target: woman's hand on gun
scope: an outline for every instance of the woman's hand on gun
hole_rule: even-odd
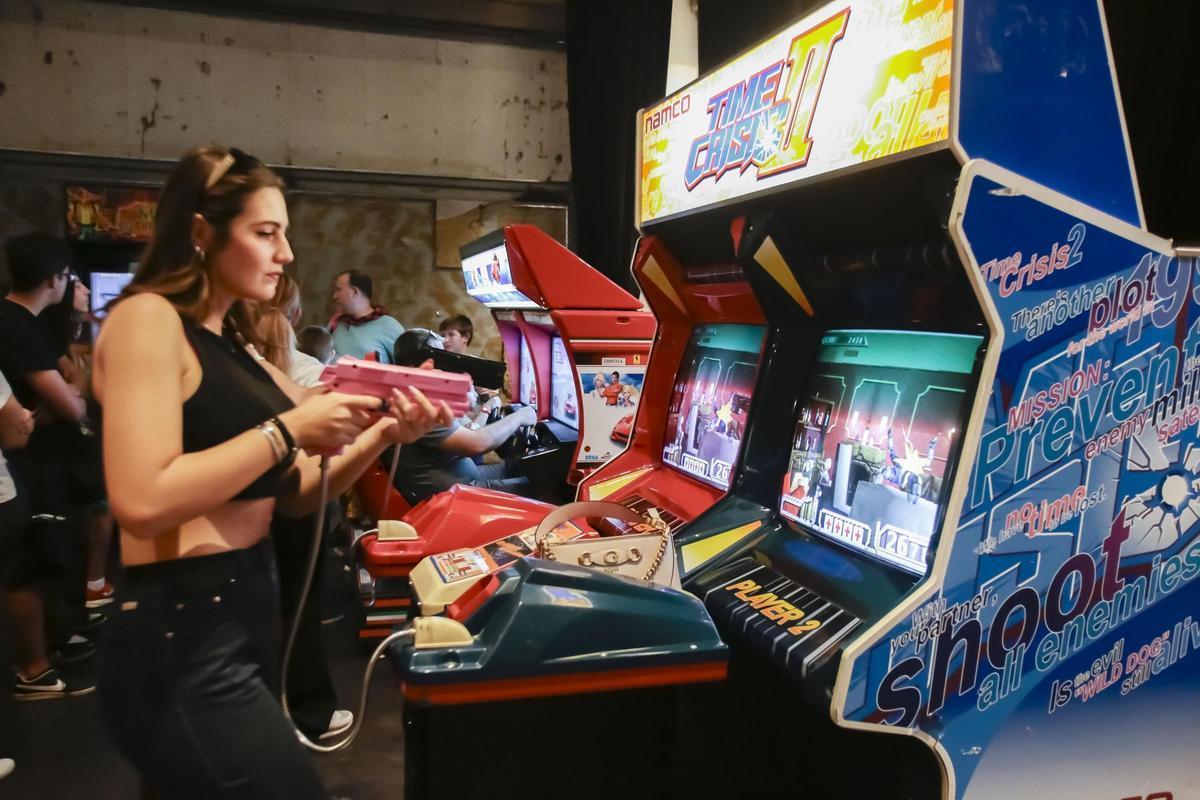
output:
[[[292,434],[297,447],[311,451],[335,451],[353,442],[372,422],[372,413],[380,410],[380,401],[373,397],[330,392],[308,397],[300,405],[280,415],[280,419]]]
[[[450,426],[453,422],[454,416],[447,404],[443,401],[435,405],[416,387],[407,387],[408,398],[399,390],[393,389],[389,405],[392,417],[384,433],[384,437],[397,444],[408,444],[422,437],[434,426]]]

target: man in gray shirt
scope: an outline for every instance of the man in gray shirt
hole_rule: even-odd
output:
[[[395,486],[411,502],[415,504],[458,483],[463,483],[531,497],[533,487],[527,477],[510,472],[504,463],[479,465],[472,459],[503,445],[520,427],[537,424],[536,410],[529,406],[523,406],[511,414],[491,424],[472,430],[455,423],[448,427],[434,428],[423,437],[402,447]],[[419,366],[424,359],[423,347],[440,348],[439,337],[424,329],[409,329],[396,340],[394,353],[395,363],[406,366]]]

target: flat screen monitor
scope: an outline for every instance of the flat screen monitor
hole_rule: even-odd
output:
[[[506,244],[501,241],[498,245],[468,255],[466,247],[462,252],[462,267],[466,291],[473,297],[490,308],[536,309],[541,307],[518,290],[513,282]]]
[[[939,522],[948,486],[948,469],[961,437],[975,380],[975,364],[983,339],[977,335],[881,330],[828,330],[823,336],[800,399],[788,467],[782,489],[780,513],[818,535],[919,576],[925,574],[931,539]]]
[[[131,272],[114,273],[110,272],[92,272],[89,279],[90,299],[91,311],[94,319],[99,320],[104,317],[104,310],[107,305],[118,297],[123,289],[130,283],[134,276]]]
[[[578,422],[579,406],[575,378],[563,341],[559,336],[553,336],[551,340],[551,417],[556,420],[578,431]]]
[[[718,488],[729,489],[732,470],[739,454],[759,365],[765,328],[760,325],[718,323],[697,326],[693,331],[676,377],[668,413],[663,452],[664,462]]]
[[[531,355],[527,340],[522,334],[521,339],[519,362],[519,376],[518,399],[523,404],[537,407],[538,401],[535,368]]]

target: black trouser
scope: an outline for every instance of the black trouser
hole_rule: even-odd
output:
[[[336,695],[322,643],[320,611],[325,549],[323,542],[319,552],[312,585],[304,608],[289,664],[287,687],[290,714],[297,727],[313,742],[327,730],[336,706]],[[293,623],[310,553],[316,514],[293,520],[276,514],[272,522],[272,534],[277,554],[284,637]]]
[[[17,495],[8,501],[0,503],[0,589],[20,588],[20,581],[14,582],[13,578],[17,576],[21,558],[21,551],[29,521],[29,513],[27,501],[21,485],[17,482]]]
[[[120,752],[137,768],[154,798],[245,798],[249,800],[327,798],[311,760],[282,713],[277,700],[279,647],[277,589],[272,577],[273,553],[268,540],[249,549],[128,568],[126,590],[118,599],[107,630],[100,682],[102,714]]]
[[[535,493],[535,488],[528,477],[521,475],[511,475],[505,463],[497,463],[478,466],[479,477],[471,481],[472,485],[525,497],[533,497]]]
[[[9,576],[11,585],[19,588],[36,587],[42,591],[45,607],[47,640],[54,646],[62,645],[84,616],[86,547],[83,533],[79,526],[65,445],[54,439],[48,445],[16,451],[9,458],[10,469],[25,491],[28,512],[41,518],[32,519],[26,529]]]

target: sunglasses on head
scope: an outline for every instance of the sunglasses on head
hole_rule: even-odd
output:
[[[210,189],[219,182],[222,177],[229,172],[245,173],[262,163],[257,158],[237,148],[230,148],[226,156],[216,166],[210,174],[206,182],[205,189]]]

